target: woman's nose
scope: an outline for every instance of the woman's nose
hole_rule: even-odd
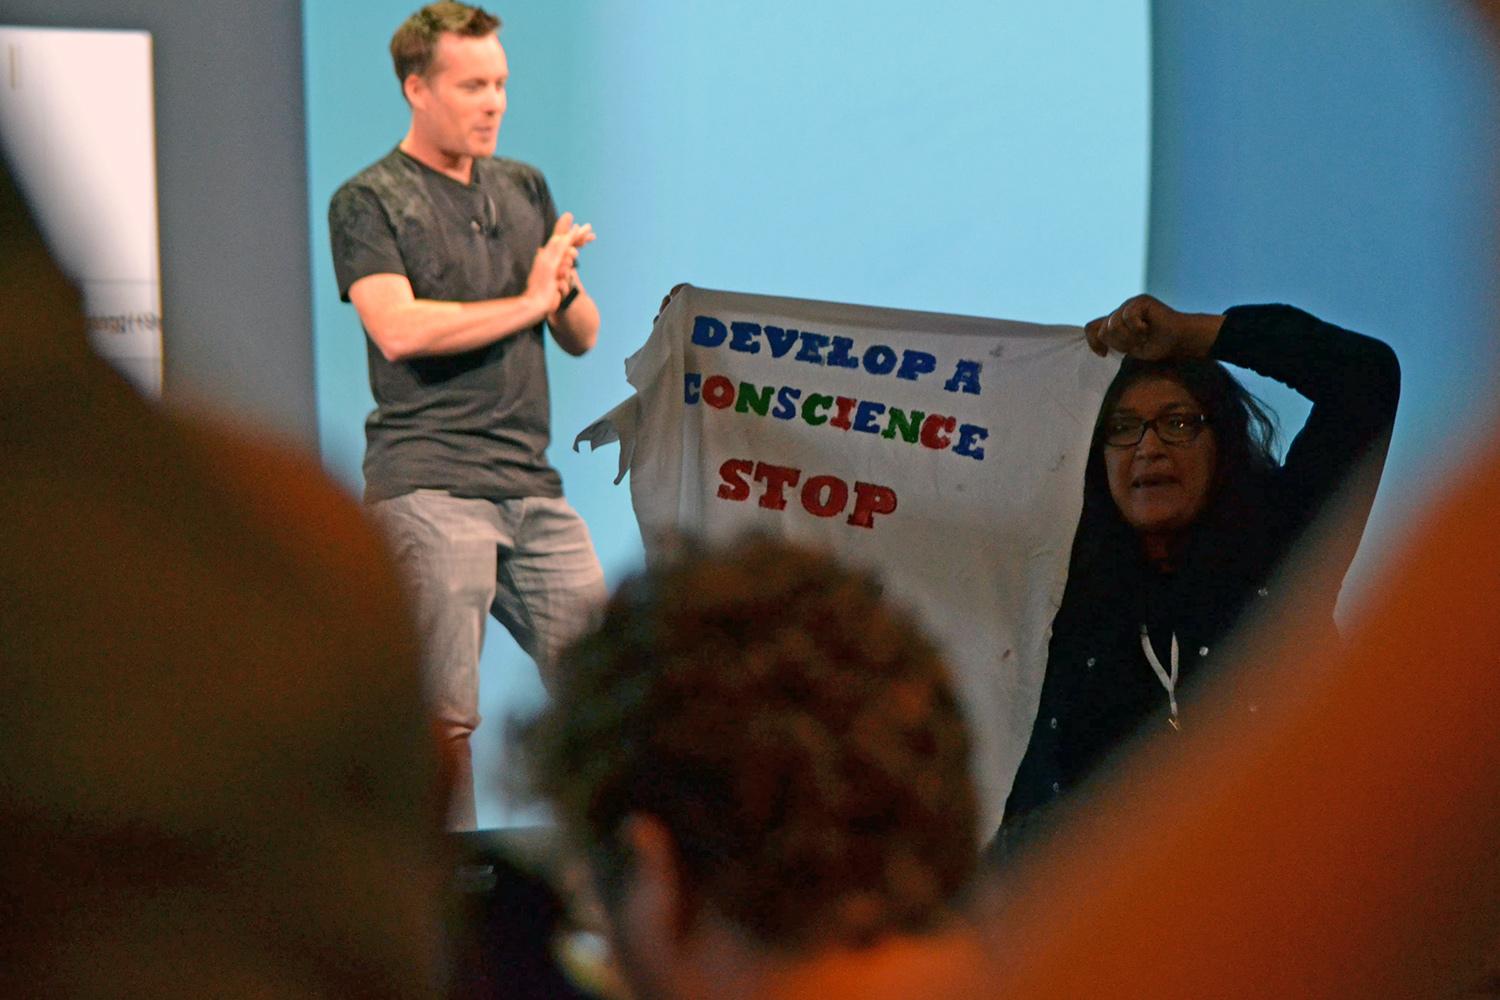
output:
[[[1143,430],[1143,436],[1136,449],[1137,455],[1145,454],[1149,455],[1161,453],[1165,453],[1165,445],[1157,433],[1156,427],[1154,423],[1147,425]]]

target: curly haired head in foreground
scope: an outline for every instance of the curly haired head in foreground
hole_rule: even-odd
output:
[[[569,833],[587,849],[606,908],[616,908],[633,861],[620,827],[631,816],[652,816],[671,836],[680,883],[692,907],[708,909],[762,945],[783,949],[864,945],[891,933],[923,932],[944,922],[974,871],[976,818],[967,733],[946,667],[916,621],[884,599],[874,577],[783,542],[753,536],[722,548],[697,547],[624,583],[609,602],[599,624],[565,652],[553,703],[526,733],[531,779]]]

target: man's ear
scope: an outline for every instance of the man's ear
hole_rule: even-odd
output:
[[[676,845],[669,830],[658,818],[644,814],[631,814],[622,821],[619,830],[619,841],[628,854],[627,885],[622,908],[638,932],[643,932],[662,944],[679,942],[688,934],[692,921],[692,909],[682,877]]]
[[[402,84],[403,93],[409,105],[415,108],[419,102],[419,97],[424,99],[429,89],[425,79],[421,74],[413,73],[407,76]]]

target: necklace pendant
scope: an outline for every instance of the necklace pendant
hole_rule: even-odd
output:
[[[1174,731],[1181,731],[1181,727],[1177,716],[1174,714],[1169,717],[1169,722]]]

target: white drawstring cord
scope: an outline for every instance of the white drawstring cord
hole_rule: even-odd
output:
[[[1142,624],[1140,630],[1141,646],[1148,663],[1151,667],[1168,694],[1170,711],[1169,721],[1174,730],[1180,730],[1178,707],[1175,695],[1175,688],[1179,673],[1179,650],[1177,637],[1173,631],[1170,646],[1170,672],[1164,668],[1153,650],[1146,625]]]

